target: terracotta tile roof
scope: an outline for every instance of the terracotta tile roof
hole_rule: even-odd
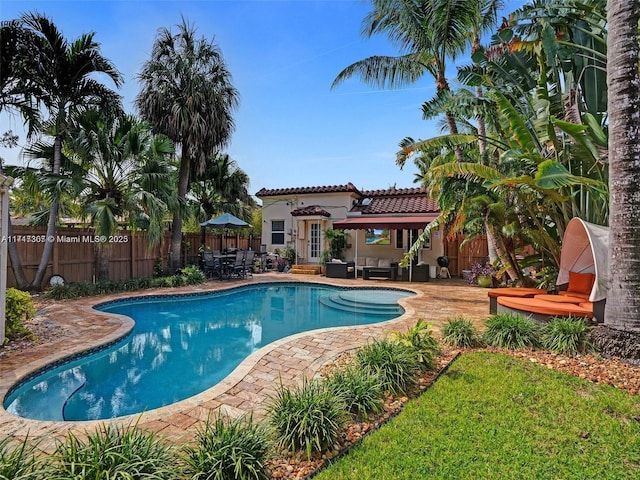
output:
[[[291,214],[293,216],[312,216],[317,215],[321,216],[330,217],[331,215],[330,213],[323,209],[319,206],[311,205],[313,206],[307,206],[298,208],[292,211]]]
[[[359,212],[364,215],[375,214],[405,214],[426,213],[439,212],[438,204],[428,196],[426,188],[422,187],[411,188],[393,189],[362,191],[363,197],[351,210],[351,212]]]
[[[385,189],[369,190],[365,190],[361,192],[364,197],[396,196],[407,195],[427,194],[427,191],[425,187],[415,187],[411,188],[395,188]]]
[[[269,189],[261,188],[254,196],[260,197],[277,196],[299,194],[337,193],[344,192],[352,192],[361,196],[361,192],[350,182],[345,185],[316,186],[310,187],[295,187],[291,188]]]

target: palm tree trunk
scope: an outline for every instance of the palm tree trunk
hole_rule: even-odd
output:
[[[17,249],[17,244],[11,241],[8,245],[8,255],[11,262],[11,266],[17,286],[18,288],[23,290],[29,288],[29,283],[26,278]],[[8,221],[8,236],[13,237],[13,229],[10,215]]]
[[[102,242],[97,245],[98,263],[98,280],[103,281],[109,280],[109,266],[111,250],[110,245]]]
[[[8,255],[11,262],[11,266],[18,289],[24,289],[28,288],[29,284],[25,277],[18,251],[16,242],[8,242],[7,249],[8,247]],[[7,219],[8,223],[8,228],[7,235],[12,238],[13,234],[13,229],[10,214]],[[0,162],[0,174],[3,174],[2,162]]]
[[[180,167],[178,181],[178,204],[174,213],[172,223],[172,230],[170,252],[170,273],[173,274],[181,268],[182,220],[182,204],[188,190],[190,166],[191,164],[187,145],[183,143],[182,148]]]
[[[608,26],[607,51],[617,53],[607,57],[610,162],[609,167],[610,216],[609,250],[608,255],[609,274],[604,326],[597,330],[594,341],[602,350],[603,354],[620,356],[638,361],[640,357],[640,269],[640,200],[638,196],[638,185],[640,181],[640,78],[638,70],[638,60],[640,53],[637,31],[640,14],[640,0],[608,0]]]
[[[498,260],[498,256],[495,243],[494,237],[493,230],[489,228],[488,222],[485,222],[485,227],[487,243],[488,253],[490,263],[493,264]]]
[[[35,276],[31,284],[31,288],[37,291],[42,290],[42,283],[51,258],[54,246],[59,201],[57,196],[54,192],[54,197],[50,209],[46,235],[46,239],[38,268]],[[54,141],[53,160],[52,173],[56,175],[60,174],[62,150],[62,140],[60,135],[56,135]]]
[[[522,280],[521,275],[519,275],[518,270],[514,267],[512,259],[508,252],[507,248],[502,237],[499,233],[496,233],[493,226],[487,224],[487,237],[492,236],[492,242],[495,246],[497,257],[500,262],[504,267],[511,281]]]

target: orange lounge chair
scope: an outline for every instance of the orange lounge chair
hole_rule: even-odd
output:
[[[490,302],[490,314],[494,314],[497,313],[497,298],[501,297],[532,298],[537,295],[542,294],[546,294],[546,290],[536,288],[514,287],[507,287],[505,288],[493,288],[488,291],[488,295]]]
[[[546,321],[549,317],[558,316],[565,316],[582,317],[591,319],[593,316],[593,303],[589,302],[582,302],[577,304],[568,302],[550,301],[543,299],[535,298],[518,298],[501,296],[497,298],[498,307],[498,312],[511,311],[515,311],[538,320]]]

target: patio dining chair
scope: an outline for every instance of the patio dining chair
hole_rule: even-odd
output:
[[[248,275],[251,276],[253,275],[253,267],[255,255],[255,251],[249,249],[246,253],[244,264],[244,276]]]
[[[202,251],[202,268],[207,278],[211,278],[215,276],[219,270],[219,266],[218,262],[214,257],[214,252],[210,251]]]
[[[236,253],[236,257],[234,263],[230,265],[230,273],[232,276],[236,276],[244,278],[246,273],[245,270],[245,262],[246,252],[242,250],[238,250]]]

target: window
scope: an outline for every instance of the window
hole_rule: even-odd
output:
[[[413,229],[411,230],[396,230],[396,248],[401,249],[406,249],[410,248],[418,237],[424,230]],[[430,237],[424,240],[424,244],[420,248],[429,250],[431,247]]]
[[[271,230],[272,232],[271,243],[274,245],[285,245],[285,231],[284,233],[285,224],[284,220],[272,220]]]

